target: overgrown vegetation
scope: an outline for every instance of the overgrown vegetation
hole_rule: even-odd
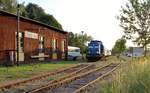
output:
[[[126,64],[122,65],[120,70],[118,71],[116,77],[115,75],[115,79],[112,83],[106,84],[103,85],[99,92],[102,93],[150,93],[150,92],[150,63],[147,61],[150,60],[150,58],[144,59],[146,58],[143,58],[139,60],[135,59],[133,62],[129,63],[124,63]]]
[[[11,80],[13,80],[27,78],[31,77],[35,75],[39,75],[39,74],[48,72],[56,69],[65,68],[71,66],[77,65],[78,63],[79,62],[71,61],[62,61],[64,62],[59,62],[47,63],[43,63],[28,65],[30,64],[26,65],[22,65],[18,67],[17,66],[9,67],[0,67],[0,83],[7,82]]]

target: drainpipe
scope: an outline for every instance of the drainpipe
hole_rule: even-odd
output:
[[[18,3],[17,8],[17,39],[16,37],[17,41],[17,58],[16,63],[18,67],[19,65],[19,35],[20,23],[19,25],[20,19],[20,13],[19,15],[20,8],[19,10],[20,6]]]

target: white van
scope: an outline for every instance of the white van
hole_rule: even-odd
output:
[[[79,57],[81,57],[80,48],[78,47],[68,46],[68,59],[71,60],[75,60]]]

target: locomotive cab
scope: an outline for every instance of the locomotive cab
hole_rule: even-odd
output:
[[[99,60],[103,55],[104,49],[103,45],[101,41],[93,40],[95,41],[91,41],[88,45],[88,47],[86,57],[88,61],[92,61]]]

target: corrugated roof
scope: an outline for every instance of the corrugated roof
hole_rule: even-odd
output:
[[[20,17],[21,21],[22,19],[27,21],[32,22],[36,24],[38,24],[46,27],[58,32],[66,34],[67,32],[59,29],[55,27],[45,24],[35,20],[31,19],[21,16]],[[0,11],[0,15],[3,14],[1,15],[6,15],[14,17],[17,17],[17,15],[11,13],[1,10]]]

